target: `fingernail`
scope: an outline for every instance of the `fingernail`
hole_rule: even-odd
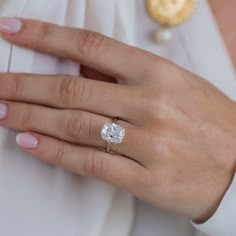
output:
[[[9,34],[13,34],[19,32],[22,27],[23,23],[19,20],[15,18],[1,17],[0,18],[0,32]]]
[[[20,146],[24,148],[33,149],[37,148],[38,147],[38,143],[39,143],[38,139],[32,135],[27,133],[21,133],[16,136],[16,143]]]
[[[7,105],[3,104],[0,104],[0,120],[5,118],[7,115],[8,109]]]

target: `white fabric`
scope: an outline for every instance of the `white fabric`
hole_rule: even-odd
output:
[[[39,161],[20,150],[15,143],[15,131],[1,128],[0,135],[0,235],[11,236],[54,236],[73,236],[77,235],[92,236],[98,235],[105,236],[113,235],[118,236],[128,235],[132,225],[133,213],[133,200],[130,195],[107,184],[94,180],[74,175],[59,168],[53,167]],[[21,16],[43,20],[72,26],[83,27],[101,32],[109,36],[118,35],[122,31],[122,39],[132,44],[132,34],[127,29],[128,25],[124,24],[123,20],[127,19],[127,12],[120,12],[122,8],[122,1],[102,0],[32,0],[10,0],[4,1],[0,0],[1,5],[0,10],[0,16]],[[78,64],[59,59],[13,46],[12,51],[9,44],[0,39],[0,50],[1,54],[0,71],[23,72],[29,72],[45,74],[55,74],[60,73],[78,75],[80,70]],[[113,233],[114,222],[122,223],[122,227],[117,227]],[[134,28],[131,21],[129,27]],[[119,32],[115,31],[117,26]],[[37,80],[34,85],[37,86]]]
[[[208,233],[209,235],[213,232],[215,232],[214,236],[220,236],[224,235],[231,236],[235,236],[236,230],[235,222],[233,222],[236,218],[236,209],[235,204],[236,194],[236,176],[235,178],[223,200],[220,207],[212,218],[204,224],[200,225],[195,225],[195,228],[196,227],[203,232]],[[227,219],[232,219],[230,220]]]
[[[0,235],[9,236],[50,236],[54,235],[61,236],[129,236],[157,236],[203,236],[203,234],[193,228],[189,221],[173,214],[150,206],[140,201],[136,201],[136,213],[134,223],[132,227],[133,213],[133,201],[130,195],[107,184],[94,180],[80,177],[41,162],[20,150],[15,143],[15,137],[16,131],[0,128]],[[199,0],[195,16],[185,24],[174,29],[174,39],[166,45],[158,46],[152,41],[151,35],[157,26],[148,16],[145,9],[144,0],[30,0],[0,0],[0,16],[21,16],[48,21],[64,25],[80,27],[98,31],[107,35],[148,50],[167,58],[204,77],[233,99],[236,100],[236,84],[233,67],[220,35],[215,24],[206,0]],[[80,66],[74,63],[9,45],[0,38],[0,71],[23,72],[46,74],[60,73],[78,75]],[[229,205],[232,212],[236,212],[236,203],[234,199],[236,192],[233,183],[216,214],[205,224],[197,227],[212,236],[229,236],[236,235],[236,229],[229,230],[220,223],[225,216],[228,227],[235,227],[234,218],[229,218]]]

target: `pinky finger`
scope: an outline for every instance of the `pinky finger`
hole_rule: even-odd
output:
[[[131,192],[135,192],[137,178],[140,178],[145,171],[144,167],[138,163],[130,159],[123,156],[109,154],[97,149],[86,147],[82,147],[67,143],[57,139],[35,133],[23,133],[17,135],[16,140],[17,144],[23,148],[27,152],[42,160],[54,165],[59,166],[67,170],[83,176],[91,176],[125,189]]]

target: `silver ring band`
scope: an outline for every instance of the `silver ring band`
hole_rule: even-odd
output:
[[[106,152],[109,153],[110,153],[110,151],[112,143],[111,142],[107,142]],[[113,123],[117,124],[117,120],[118,121],[117,117],[113,117],[112,122]]]

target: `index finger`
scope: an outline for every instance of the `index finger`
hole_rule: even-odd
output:
[[[136,83],[141,82],[146,75],[147,68],[152,62],[151,58],[152,58],[151,54],[143,52],[143,51],[97,33],[81,29],[65,27],[45,22],[25,19],[0,18],[0,26],[6,23],[9,19],[12,21],[20,21],[19,26],[17,31],[11,32],[11,28],[8,32],[0,29],[0,31],[4,31],[3,37],[12,43],[39,51],[55,55],[61,57],[73,60],[92,68],[98,71],[114,77],[121,80],[120,83]]]

